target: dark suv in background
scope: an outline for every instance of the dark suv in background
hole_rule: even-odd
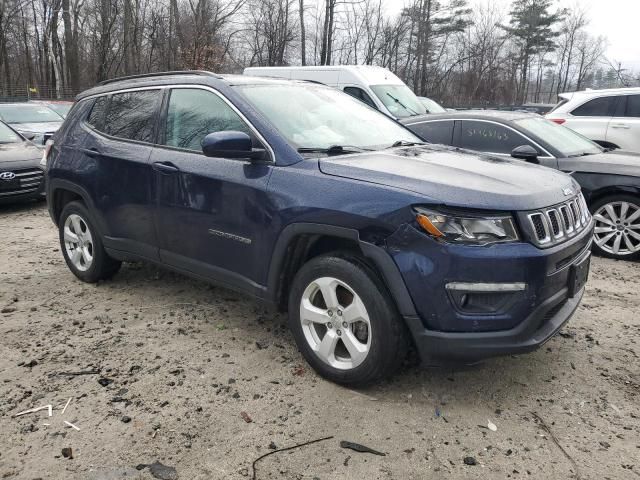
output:
[[[302,354],[321,375],[343,384],[366,384],[389,374],[400,364],[411,341],[425,360],[445,357],[473,361],[489,356],[529,351],[543,344],[561,328],[578,306],[588,276],[592,222],[577,183],[564,173],[508,159],[489,158],[425,145],[407,129],[342,92],[316,84],[240,76],[221,76],[206,72],[176,72],[109,81],[81,94],[46,154],[50,216],[58,226],[63,255],[71,271],[83,281],[92,282],[112,276],[126,260],[148,260],[192,276],[233,288],[288,310],[291,329]],[[541,238],[538,230],[544,217],[558,220],[569,210],[573,229],[566,235]]]

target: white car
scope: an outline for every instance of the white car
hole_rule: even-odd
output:
[[[559,94],[560,102],[546,117],[551,120],[574,130],[606,148],[618,148],[629,151],[640,152],[640,88],[621,88],[623,89],[593,90]]]

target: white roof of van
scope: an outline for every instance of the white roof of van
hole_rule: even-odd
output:
[[[327,72],[333,72],[340,73],[340,82],[345,83],[349,81],[356,83],[361,83],[369,85],[387,84],[392,84],[397,85],[404,84],[399,78],[387,69],[382,67],[370,65],[342,65],[338,66],[315,66],[261,67],[248,67],[243,71],[244,75],[258,76],[279,76],[287,78],[305,79],[305,72],[312,78],[314,73]],[[298,75],[291,76],[295,71]],[[354,82],[355,78],[359,80],[359,82]],[[348,77],[356,77],[351,79]]]

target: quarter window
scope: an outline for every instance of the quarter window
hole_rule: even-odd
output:
[[[105,117],[104,128],[105,133],[120,138],[145,142],[153,142],[155,115],[161,99],[161,90],[146,90],[113,94]]]
[[[462,148],[491,153],[506,154],[510,154],[514,148],[524,145],[530,145],[535,148],[531,143],[518,133],[501,125],[493,123],[477,121],[462,121],[458,146]]]
[[[613,97],[602,97],[591,100],[572,111],[571,114],[575,116],[609,117],[612,117],[615,113],[617,102],[619,97],[611,96]]]
[[[208,91],[200,89],[185,89],[172,89],[168,108],[165,133],[165,145],[197,151],[202,151],[201,143],[204,137],[210,133],[222,131],[240,131],[252,136],[252,132],[235,111],[218,96]]]
[[[627,97],[626,117],[633,117],[640,118],[640,95],[632,95]]]
[[[434,121],[421,123],[408,126],[410,129],[421,137],[426,141],[431,143],[438,144],[451,145],[453,140],[454,120],[450,121]]]
[[[344,92],[360,100],[364,103],[370,106],[370,107],[377,108],[372,100],[366,92],[360,88],[356,87],[345,87]]]
[[[106,109],[108,102],[108,97],[104,96],[97,98],[94,103],[88,118],[87,123],[98,130],[102,130],[103,121]]]

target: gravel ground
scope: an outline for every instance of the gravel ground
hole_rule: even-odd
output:
[[[478,366],[463,368],[406,368],[388,382],[357,392],[326,382],[309,369],[295,347],[284,317],[240,295],[143,264],[126,264],[113,280],[95,285],[82,284],[69,273],[59,250],[56,231],[42,203],[0,208],[0,479],[233,479],[252,478],[252,461],[265,453],[327,436],[335,438],[265,457],[257,465],[257,479],[509,479],[631,479],[640,477],[640,319],[640,264],[595,258],[584,303],[563,332],[534,354],[492,360]],[[383,457],[340,448],[340,440],[354,441],[386,453]],[[15,418],[17,412],[49,404],[54,407],[51,418],[45,410]],[[135,468],[158,461],[171,468]],[[70,447],[73,459],[61,454]],[[498,430],[487,429],[489,420]]]

